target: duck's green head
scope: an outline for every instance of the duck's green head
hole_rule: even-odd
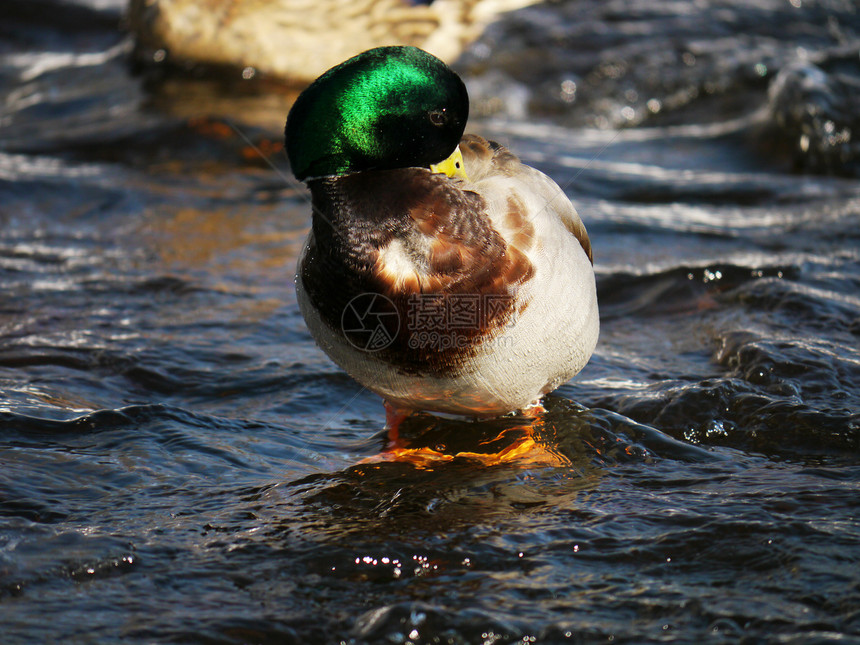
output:
[[[445,159],[455,150],[463,133],[468,115],[468,96],[463,82],[444,62],[416,47],[392,46],[365,51],[324,73],[300,95],[290,111],[285,128],[286,148],[293,172],[299,180],[368,170],[410,167],[427,167]]]

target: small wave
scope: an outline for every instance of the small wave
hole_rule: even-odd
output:
[[[860,101],[860,79],[856,67],[857,51],[853,53],[853,75],[836,71],[829,72],[809,62],[798,62],[785,66],[772,82],[769,89],[768,114],[769,120],[763,135],[770,145],[785,150],[792,160],[794,170],[856,177],[860,176],[860,141],[856,138],[860,128],[860,116],[856,107]]]

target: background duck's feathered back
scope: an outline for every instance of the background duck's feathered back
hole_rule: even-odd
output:
[[[155,51],[164,50],[176,65],[215,65],[254,69],[259,73],[297,83],[310,82],[329,68],[365,50],[385,45],[411,45],[419,47],[449,62],[457,59],[467,46],[479,38],[485,28],[502,14],[532,4],[538,0],[436,0],[426,3],[402,0],[193,0],[131,0],[129,21],[143,57],[150,58]]]

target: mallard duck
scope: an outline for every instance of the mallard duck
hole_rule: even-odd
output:
[[[184,65],[197,63],[228,66],[287,80],[309,82],[327,69],[353,55],[376,46],[402,44],[419,46],[451,62],[502,13],[533,4],[536,0],[292,0],[131,0],[128,22],[137,42],[139,56],[145,59],[167,60]]]
[[[398,46],[369,50],[327,71],[301,94],[289,112],[285,130],[286,150],[294,175],[309,186],[313,205],[312,226],[296,273],[298,304],[313,337],[330,358],[365,387],[381,395],[394,413],[422,410],[480,417],[497,416],[538,405],[541,397],[570,379],[586,365],[596,345],[599,325],[591,246],[586,230],[573,205],[553,180],[523,163],[503,146],[475,135],[463,135],[470,103],[462,80],[442,61],[419,48]]]

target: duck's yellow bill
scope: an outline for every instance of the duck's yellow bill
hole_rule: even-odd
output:
[[[447,175],[449,177],[457,177],[465,180],[469,180],[464,168],[463,158],[458,145],[452,154],[440,163],[430,165],[430,170],[434,173],[439,173]]]

